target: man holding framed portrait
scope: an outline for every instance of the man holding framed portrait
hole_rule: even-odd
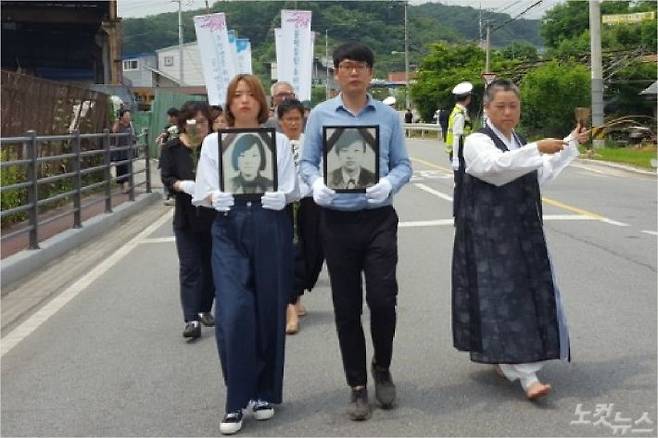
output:
[[[379,126],[353,128],[355,127],[334,127],[324,126],[323,131],[323,139],[324,147],[328,152],[324,161],[325,165],[325,183],[329,188],[339,192],[347,192],[356,191],[365,192],[366,188],[373,186],[378,182],[378,138]]]
[[[384,409],[395,407],[396,389],[389,370],[396,322],[396,301],[398,289],[396,277],[398,217],[392,205],[392,195],[400,190],[410,179],[412,172],[400,119],[396,111],[371,97],[366,91],[373,76],[374,53],[361,43],[347,43],[337,48],[333,55],[335,78],[341,89],[340,95],[318,105],[312,110],[307,123],[301,165],[302,178],[312,187],[314,201],[322,207],[321,235],[330,277],[339,343],[347,382],[351,389],[348,417],[355,421],[368,419],[371,413],[367,389],[367,372],[365,339],[361,322],[363,294],[361,280],[363,274],[366,281],[366,299],[371,314],[371,333],[374,349],[371,370],[375,383],[375,397]],[[352,152],[361,152],[360,156],[341,156],[342,144],[355,146]],[[366,162],[373,163],[368,171],[374,173],[374,178],[355,178],[355,174],[366,175]],[[326,177],[321,176],[319,166],[323,158]],[[339,175],[336,182],[328,175],[331,170]],[[358,161],[361,168],[355,173]]]

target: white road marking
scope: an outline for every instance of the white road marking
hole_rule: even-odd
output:
[[[608,175],[607,173],[599,169],[585,165],[577,163],[571,163],[570,166],[574,168],[577,168],[586,170],[595,173],[604,175]]]
[[[628,224],[597,215],[591,214],[578,214],[576,215],[545,215],[544,220],[598,220],[602,222],[617,226],[624,227],[631,226]],[[414,186],[426,192],[445,200],[452,202],[453,198],[446,194],[438,191],[422,183],[415,183]],[[567,209],[580,213],[589,213],[584,210],[573,208],[561,203],[543,198],[543,201],[561,208],[569,207]]]
[[[102,262],[48,303],[42,308],[21,324],[2,338],[0,357],[5,355],[40,326],[61,309],[70,301],[87,288],[97,279],[105,273],[129,253],[147,236],[152,233],[167,221],[173,216],[173,209],[171,214],[166,214],[160,218],[118,249]]]
[[[428,186],[424,184],[419,183],[415,183],[414,186],[415,186],[422,190],[447,201],[451,202],[453,201],[453,197],[433,189]]]
[[[453,225],[453,219],[439,219],[441,220],[419,221],[414,221],[400,222],[397,226],[401,228],[412,227],[419,227],[440,226],[444,226]]]
[[[543,216],[543,221],[567,221],[590,220],[595,220],[597,219],[590,216],[584,215],[561,215],[557,214],[553,215],[548,214]]]
[[[604,218],[606,217],[598,219],[602,222],[622,227],[626,227],[630,226],[629,224],[617,221],[607,218]]]
[[[416,221],[410,221],[400,222],[398,226],[401,228],[406,228],[440,226],[453,226],[453,219],[438,219],[440,220]],[[598,219],[583,215],[544,215],[543,217],[544,221],[594,221]]]
[[[149,238],[143,239],[138,243],[164,243],[175,242],[175,237],[171,236],[172,237],[153,238]]]
[[[658,236],[658,232],[655,231],[643,230],[640,232],[656,236]]]

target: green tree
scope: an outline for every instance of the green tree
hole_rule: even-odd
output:
[[[569,1],[557,5],[547,12],[541,22],[540,33],[544,39],[546,47],[554,50],[548,53],[558,56],[565,55],[571,55],[575,49],[581,49],[585,52],[589,50],[589,36],[583,38],[589,27],[589,9],[588,2],[578,1]],[[602,49],[633,49],[640,45],[652,51],[656,51],[656,19],[639,23],[606,25],[602,26]],[[656,2],[602,2],[601,7],[601,15],[656,11]]]
[[[656,80],[656,66],[654,61],[644,62],[640,60],[630,64],[615,74],[613,78],[608,81],[605,96],[606,104],[605,111],[606,115],[614,116],[631,115],[645,115],[649,116],[653,115],[652,109],[655,108],[655,102],[651,102],[639,94],[644,89]]]
[[[539,55],[536,47],[531,44],[523,42],[513,42],[513,43],[500,50],[499,51],[500,56],[507,59],[518,60],[526,62],[535,62],[539,59]]]
[[[437,108],[449,110],[454,104],[454,99],[452,95],[452,89],[458,82],[469,81],[475,85],[475,99],[471,104],[471,108],[480,108],[478,96],[482,94],[483,88],[480,74],[484,65],[485,54],[483,50],[472,44],[449,45],[444,43],[436,43],[431,46],[429,54],[422,61],[415,84],[411,88],[411,97],[423,120],[432,120],[432,116]]]
[[[560,63],[552,61],[529,72],[521,82],[522,117],[521,128],[528,136],[546,136],[559,137],[564,136],[575,126],[574,115],[574,108],[590,106],[590,72],[584,65],[569,63]]]

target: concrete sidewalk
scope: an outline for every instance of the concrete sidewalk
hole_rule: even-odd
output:
[[[100,202],[82,210],[82,227],[78,229],[71,228],[73,223],[73,215],[66,216],[39,227],[40,249],[32,250],[28,249],[28,239],[27,232],[2,242],[2,249],[3,257],[0,268],[1,277],[0,282],[3,298],[11,289],[11,285],[26,276],[35,273],[54,260],[58,259],[68,252],[79,247],[118,226],[129,217],[142,211],[150,205],[162,199],[162,187],[156,162],[151,162],[152,193],[146,193],[143,185],[136,188],[135,199],[134,203],[128,200],[128,194],[112,194],[112,213],[104,213],[104,202]],[[141,173],[136,176],[135,184],[143,182],[145,177],[145,173]],[[143,169],[143,164],[140,160],[136,165],[136,170]],[[66,206],[60,211],[64,211],[72,207]],[[89,197],[83,202],[88,202],[93,198]],[[57,210],[49,216],[59,214]],[[44,215],[41,220],[47,219],[48,215]],[[2,229],[5,233],[10,230]]]

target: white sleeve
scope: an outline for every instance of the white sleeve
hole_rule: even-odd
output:
[[[219,190],[218,144],[218,134],[214,133],[205,137],[202,143],[200,157],[197,165],[195,187],[192,199],[192,204],[196,206],[212,207],[208,196],[214,191]]]
[[[453,135],[463,135],[464,131],[465,119],[464,115],[460,113],[459,113],[455,115],[453,125]]]
[[[286,203],[294,202],[299,199],[299,190],[298,177],[291,151],[291,147],[287,138],[282,134],[276,132],[277,164],[277,171],[278,191],[283,192],[286,197]]]
[[[543,155],[543,164],[538,173],[538,181],[540,186],[553,180],[579,155],[577,138],[572,138],[570,134],[563,140],[568,143],[564,149],[558,153],[550,155]]]
[[[491,184],[501,186],[543,166],[544,160],[538,149],[537,144],[533,142],[515,150],[504,152],[497,148],[487,134],[475,133],[466,137],[463,150],[466,169],[466,173]]]

